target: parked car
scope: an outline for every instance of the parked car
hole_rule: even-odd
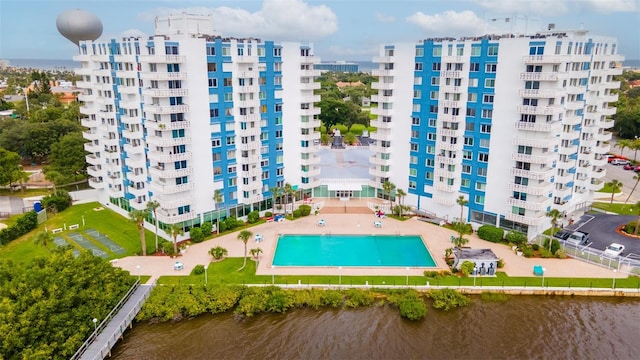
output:
[[[576,231],[575,231],[568,237],[567,241],[573,244],[578,245],[587,245],[589,241],[589,234],[584,232]]]
[[[571,232],[570,231],[563,230],[556,232],[554,235],[555,238],[563,240],[567,240],[571,234]]]
[[[627,164],[623,166],[623,169],[626,170],[635,170],[636,168],[635,166],[630,164]]]
[[[614,158],[610,163],[613,165],[628,165],[632,163],[628,160],[618,158]]]
[[[612,257],[621,255],[624,251],[625,250],[625,246],[617,243],[613,243],[606,247],[604,251],[605,255],[607,255],[612,256]]]

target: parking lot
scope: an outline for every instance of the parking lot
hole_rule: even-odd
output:
[[[636,215],[624,215],[595,214],[591,213],[583,215],[574,225],[566,228],[566,230],[580,230],[578,231],[589,233],[590,237],[590,243],[586,246],[598,250],[604,250],[610,243],[618,243],[624,245],[625,249],[621,256],[636,259],[640,259],[640,238],[636,238],[622,235],[616,233],[616,229],[620,226],[638,218]]]

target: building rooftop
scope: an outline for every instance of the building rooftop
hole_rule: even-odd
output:
[[[492,260],[496,260],[499,258],[495,254],[491,249],[466,249],[462,248],[464,249],[459,249],[459,259],[475,259]]]

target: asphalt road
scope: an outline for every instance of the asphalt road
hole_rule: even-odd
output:
[[[636,173],[632,170],[624,170],[623,166],[619,166],[609,164],[605,165],[607,173],[604,179],[605,183],[615,179],[623,183],[623,188],[624,196],[620,198],[615,199],[614,201],[619,201],[624,202],[627,198],[634,186],[636,182],[633,178]],[[634,192],[629,200],[629,204],[634,204],[638,201],[640,201],[640,183]]]
[[[584,214],[577,223],[570,227],[565,228],[568,230],[571,229],[589,233],[591,242],[588,246],[595,249],[604,250],[610,244],[615,242],[625,246],[625,250],[622,254],[622,258],[630,254],[634,254],[640,257],[640,238],[627,237],[619,234],[615,231],[619,226],[638,219],[638,216],[624,215],[617,215],[599,214]]]

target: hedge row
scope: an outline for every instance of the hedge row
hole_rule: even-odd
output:
[[[5,245],[14,240],[29,232],[37,227],[37,213],[34,211],[30,211],[19,218],[15,224],[7,228],[0,231],[0,245]]]

